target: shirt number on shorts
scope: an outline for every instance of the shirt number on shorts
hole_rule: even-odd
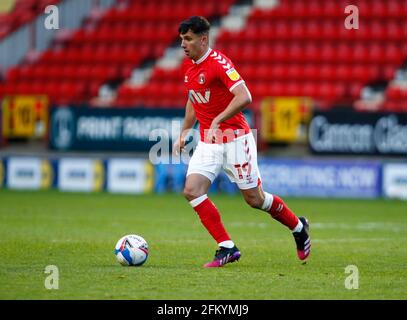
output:
[[[236,169],[239,176],[239,179],[243,179],[243,173],[247,174],[246,175],[246,178],[250,177],[251,171],[252,168],[250,163],[248,162],[246,162],[241,165],[239,164],[235,164],[234,166]]]

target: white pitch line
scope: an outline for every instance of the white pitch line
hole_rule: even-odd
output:
[[[354,230],[371,231],[378,230],[396,232],[402,232],[405,228],[401,225],[393,223],[372,222],[354,223],[356,224],[344,223],[314,223],[310,222],[310,226],[311,230],[314,229],[339,229]]]

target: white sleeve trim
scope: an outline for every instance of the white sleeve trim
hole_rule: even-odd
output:
[[[243,80],[241,80],[232,85],[229,89],[229,91],[232,91],[234,88],[243,83],[245,83],[245,81]]]

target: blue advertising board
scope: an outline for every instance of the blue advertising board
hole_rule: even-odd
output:
[[[0,164],[0,180],[3,180],[5,186],[11,189],[25,189],[33,190],[48,189],[55,186],[55,160],[42,157],[30,156],[12,156],[4,158],[3,164]]]
[[[338,161],[320,160],[287,160],[259,159],[259,168],[262,178],[262,183],[265,190],[272,193],[285,196],[299,196],[322,197],[347,198],[375,198],[381,196],[381,163],[377,162]]]
[[[0,158],[0,188],[2,187],[4,183],[5,171],[4,167],[3,160],[4,159]]]
[[[310,150],[316,154],[342,154],[357,155],[361,154],[370,155],[396,155],[407,156],[407,114],[403,113],[377,112],[357,112],[349,110],[334,110],[330,111],[315,111],[309,125],[308,134],[308,139]]]
[[[109,108],[109,109],[57,107],[50,110],[50,124],[49,145],[51,149],[62,150],[92,150],[133,151],[148,151],[151,147],[159,142],[168,141],[169,144],[173,138],[179,134],[185,112],[185,109],[149,109]]]

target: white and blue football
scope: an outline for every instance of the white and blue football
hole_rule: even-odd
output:
[[[145,239],[138,235],[131,234],[123,237],[117,242],[114,253],[119,263],[124,266],[140,266],[145,263],[148,257],[148,245]]]

